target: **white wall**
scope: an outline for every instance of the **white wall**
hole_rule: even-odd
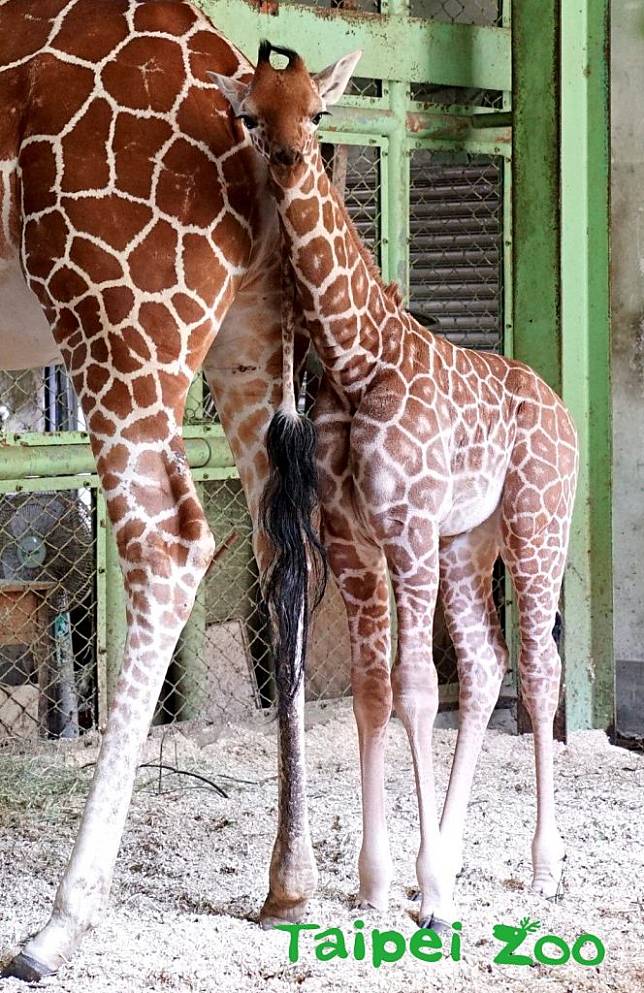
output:
[[[614,517],[615,645],[618,685],[618,727],[644,733],[644,0],[611,0],[612,226],[612,309],[614,428]]]

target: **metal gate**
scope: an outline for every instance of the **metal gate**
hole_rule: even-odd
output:
[[[562,343],[554,329],[545,333],[535,362],[533,340],[525,344],[513,335],[513,309],[528,313],[540,291],[524,289],[528,246],[513,246],[512,226],[527,186],[512,182],[512,160],[526,148],[516,143],[536,117],[516,90],[516,77],[531,67],[525,28],[543,21],[544,10],[533,0],[515,6],[515,31],[510,27],[510,4],[487,0],[311,0],[307,3],[201,0],[201,5],[224,34],[252,57],[261,37],[295,48],[316,68],[354,47],[363,47],[360,75],[320,136],[345,178],[345,197],[350,214],[380,263],[385,279],[398,279],[417,318],[458,343],[525,355],[561,386],[547,356]],[[6,412],[0,478],[0,736],[71,735],[103,721],[120,662],[125,630],[120,573],[91,454],[65,380],[57,371],[28,371],[0,379],[0,400]],[[269,641],[251,549],[251,526],[231,456],[202,382],[197,380],[191,392],[185,428],[189,458],[220,551],[177,647],[157,709],[156,722],[197,717],[240,718],[256,707],[267,708],[273,700]],[[314,622],[307,689],[309,698],[336,697],[349,691],[349,658],[346,622],[337,592],[332,591]],[[456,699],[454,659],[438,615],[434,650],[444,702]],[[500,575],[496,593],[512,639],[512,605]],[[605,697],[597,707],[575,723],[605,721]],[[515,38],[515,118],[512,130],[512,34]],[[543,75],[548,63],[543,50],[537,58]],[[553,180],[545,165],[540,190]],[[545,236],[541,254],[545,259],[552,243]],[[517,122],[517,101],[525,116]],[[552,190],[540,210],[552,204]],[[592,570],[582,566],[585,583]],[[544,95],[546,123],[550,103]]]

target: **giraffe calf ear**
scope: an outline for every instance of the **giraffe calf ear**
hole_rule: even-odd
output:
[[[239,114],[242,103],[247,96],[250,89],[250,85],[221,74],[213,72],[207,72],[207,76],[217,87],[230,104],[235,115]]]
[[[337,103],[344,93],[352,74],[363,53],[360,49],[344,56],[333,64],[327,67],[312,77],[320,96],[327,106]]]

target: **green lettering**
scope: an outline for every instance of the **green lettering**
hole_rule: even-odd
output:
[[[506,943],[494,959],[495,964],[512,965],[531,965],[534,961],[528,956],[514,954],[516,950],[525,940],[527,933],[524,929],[502,924],[498,924],[493,926],[493,936],[499,940]]]
[[[409,946],[409,951],[416,958],[422,961],[429,962],[438,962],[442,957],[442,942],[440,936],[433,929],[420,928],[411,935]]]
[[[570,949],[564,939],[552,934],[543,935],[535,944],[534,949],[534,955],[538,962],[545,965],[561,965],[568,961],[570,957]],[[547,943],[560,950],[561,955],[553,958],[552,955],[547,955],[544,951],[544,947]]]
[[[320,961],[326,961],[336,958],[341,958],[346,959],[348,955],[342,931],[338,928],[330,928],[313,937],[316,943],[315,952],[316,958]]]
[[[394,931],[381,931],[375,928],[372,933],[372,964],[378,969],[383,962],[394,962],[400,960],[403,956],[405,952],[405,939],[401,933]],[[392,944],[395,946],[393,950],[387,950],[387,944]]]
[[[454,961],[461,961],[461,937],[460,932],[462,929],[462,924],[459,920],[452,924],[453,931],[450,949],[450,958]]]
[[[576,940],[572,948],[572,956],[575,962],[581,965],[588,966],[594,966],[598,965],[604,960],[606,952],[604,944],[597,936],[587,933],[583,933]],[[594,945],[595,951],[595,957],[591,959],[586,958],[581,955],[581,949],[586,943]]]
[[[354,938],[354,944],[353,955],[356,960],[361,961],[365,959],[366,951],[364,935],[358,931]],[[361,920],[357,920],[353,922],[356,930],[364,928],[364,922]]]
[[[299,935],[300,931],[317,929],[321,926],[317,924],[275,924],[274,929],[282,930],[290,934],[289,951],[289,962],[297,962],[299,958]]]

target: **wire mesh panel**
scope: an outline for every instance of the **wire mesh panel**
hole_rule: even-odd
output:
[[[410,91],[411,98],[415,103],[442,108],[456,107],[463,108],[484,108],[488,110],[501,110],[504,106],[504,92],[496,90],[453,86],[448,87],[440,84],[422,83],[412,83]]]
[[[30,369],[8,372],[0,371],[0,431],[20,433],[29,432],[43,433],[58,430],[73,430],[82,429],[83,423],[73,389],[63,366],[48,366],[43,369]]]
[[[327,170],[336,188],[342,195],[349,214],[362,240],[373,254],[377,262],[381,262],[381,183],[380,148],[375,145],[335,145],[325,144],[322,149]]]
[[[73,737],[95,724],[97,679],[96,658],[96,555],[91,494],[85,490],[0,494],[0,741],[12,737]]]
[[[411,16],[445,22],[484,26],[493,26],[501,23],[501,12],[502,4],[501,0],[411,0],[410,7]]]

